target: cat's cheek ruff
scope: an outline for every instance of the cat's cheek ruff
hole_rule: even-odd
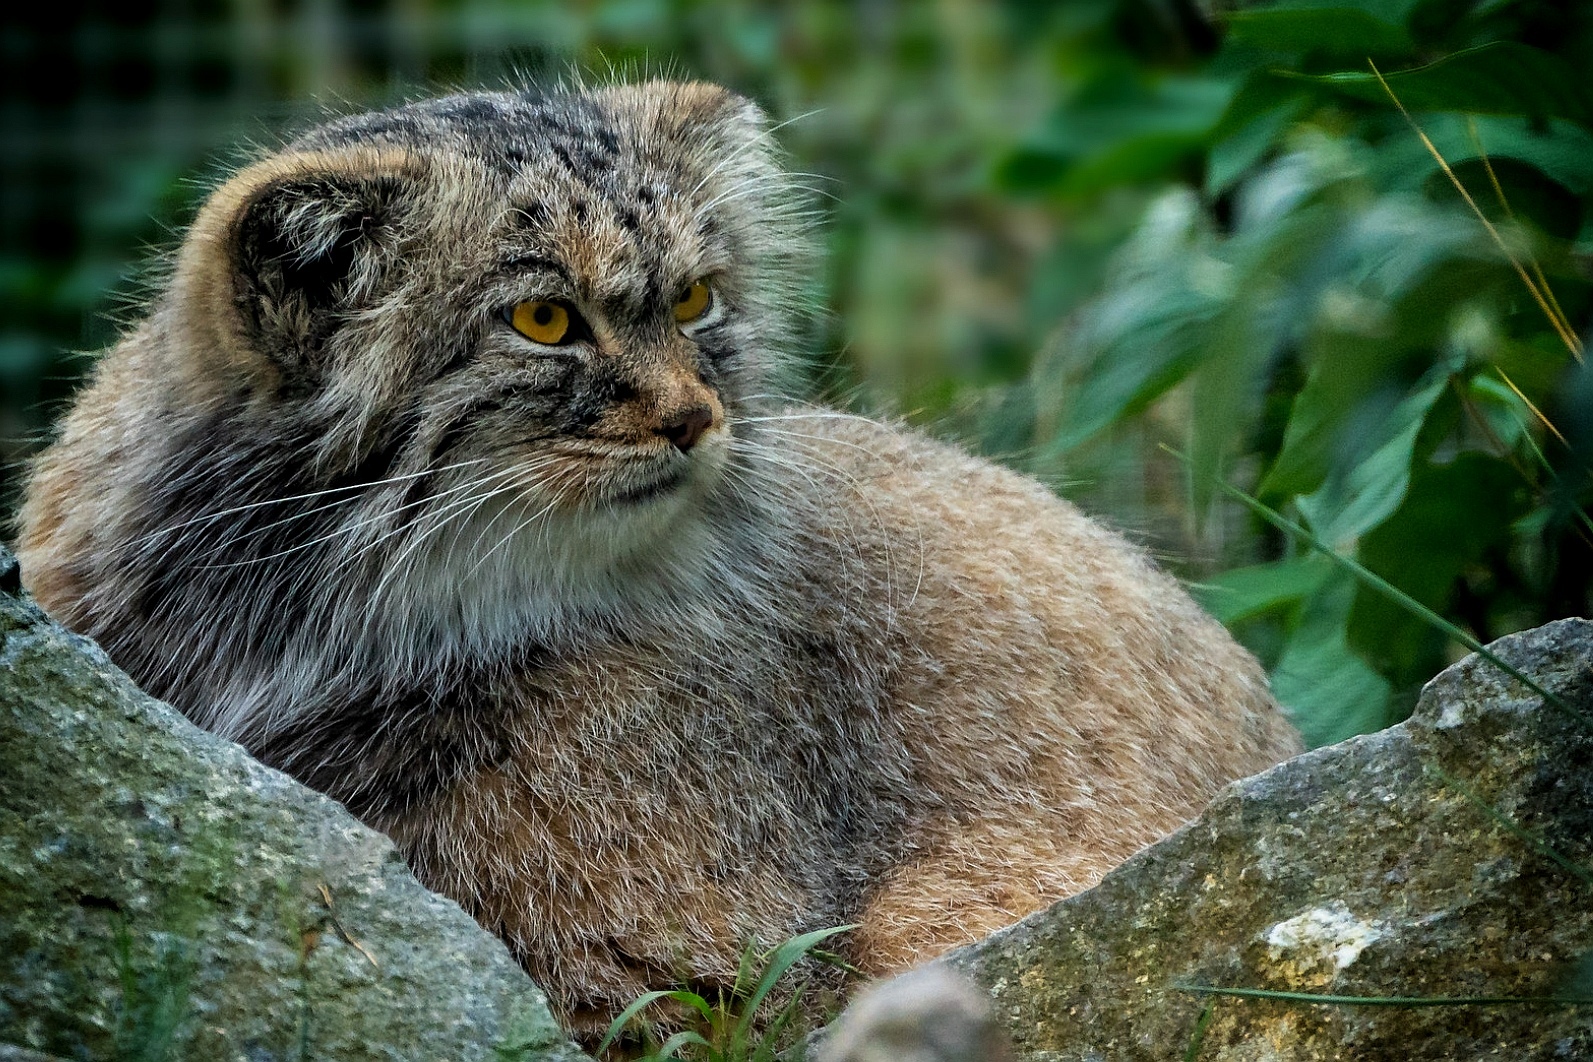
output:
[[[723,586],[726,571],[747,566],[735,544],[738,537],[691,512],[695,502],[683,493],[624,513],[615,508],[563,514],[546,522],[538,535],[517,536],[508,545],[463,566],[454,562],[422,566],[404,586],[405,610],[385,610],[398,621],[390,644],[416,645],[439,639],[448,641],[450,654],[466,658],[493,658],[521,645],[576,646],[589,642],[595,629],[638,633],[677,613],[681,602],[697,600]],[[456,537],[468,544],[480,530],[466,525]]]
[[[743,480],[730,466],[733,454],[728,431],[714,428],[692,453],[687,474],[672,488],[640,501],[549,508],[550,492],[532,490],[510,496],[459,521],[410,558],[403,579],[390,584],[370,613],[395,626],[374,640],[416,646],[451,640],[462,653],[493,652],[526,639],[555,645],[596,623],[620,630],[651,622],[673,600],[705,592],[725,564],[732,563],[730,543],[740,538],[741,517],[726,519],[723,511],[746,512],[751,503],[735,497]]]

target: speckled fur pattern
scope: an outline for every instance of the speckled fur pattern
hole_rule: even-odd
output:
[[[781,399],[804,247],[802,208],[755,106],[713,85],[654,83],[550,92],[459,95],[331,122],[237,173],[202,208],[150,313],[109,352],[34,470],[21,517],[24,578],[40,601],[196,721],[338,799],[397,840],[420,876],[501,936],[586,1034],[647,988],[730,985],[744,946],[855,920],[842,952],[868,974],[899,970],[1074,892],[1194,814],[1224,782],[1272,765],[1298,748],[1255,662],[1138,551],[1032,481],[901,428]],[[591,326],[584,342],[540,349],[507,325],[504,310],[525,299],[562,299]],[[669,310],[684,285],[711,276],[716,312],[682,328]],[[701,410],[708,427],[688,451],[663,437],[684,410]]]

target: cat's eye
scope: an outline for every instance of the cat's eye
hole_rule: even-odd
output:
[[[568,308],[556,302],[544,300],[529,300],[515,305],[509,315],[510,323],[518,332],[537,343],[547,345],[558,345],[572,337],[571,314]]]
[[[673,308],[674,319],[681,324],[688,324],[702,318],[712,306],[713,300],[712,291],[706,279],[699,279],[688,286],[681,292]]]

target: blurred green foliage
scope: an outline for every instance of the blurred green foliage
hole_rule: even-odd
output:
[[[1220,479],[1252,493],[1483,640],[1588,608],[1593,584],[1593,375],[1572,348],[1589,325],[1593,124],[1593,13],[1553,0],[1290,0],[1209,10],[1187,0],[758,2],[718,0],[140,0],[5,23],[0,216],[0,432],[9,461],[24,454],[88,363],[69,352],[101,348],[115,336],[115,309],[140,299],[149,246],[167,247],[209,182],[248,153],[322,116],[450,88],[652,73],[710,77],[758,99],[779,121],[793,167],[825,191],[820,298],[831,312],[813,322],[813,389],[832,401],[918,421],[1033,473],[1149,544],[1263,659],[1311,742],[1327,742],[1399,719],[1423,682],[1455,655],[1439,634],[1276,533],[1214,489]],[[1379,81],[1372,62],[1500,235],[1495,242]],[[1545,312],[1511,258],[1553,303]]]

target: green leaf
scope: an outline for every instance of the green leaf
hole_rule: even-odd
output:
[[[1512,451],[1528,437],[1527,426],[1533,422],[1533,415],[1520,397],[1505,384],[1493,376],[1479,375],[1469,380],[1466,390],[1471,409],[1483,420],[1487,431],[1508,451]]]
[[[1423,123],[1423,129],[1452,167],[1486,155],[1493,159],[1514,159],[1536,168],[1549,178],[1582,197],[1593,191],[1593,133],[1571,122],[1558,119],[1540,124],[1519,117],[1436,115]],[[1484,183],[1469,188],[1481,204],[1493,200],[1492,190]],[[1430,167],[1437,170],[1436,161]]]
[[[1208,152],[1205,186],[1208,195],[1219,195],[1226,191],[1279,144],[1285,132],[1290,129],[1306,108],[1304,96],[1292,95],[1224,131],[1228,126],[1227,118],[1214,136],[1215,141]]]
[[[1332,564],[1312,553],[1306,556],[1226,571],[1190,588],[1192,594],[1202,606],[1223,624],[1230,626],[1297,602],[1317,593],[1334,570]]]
[[[677,1058],[679,1049],[689,1044],[703,1048],[712,1054],[712,1044],[700,1034],[691,1030],[683,1030],[667,1038],[652,1057],[659,1060]]]
[[[1415,46],[1403,26],[1390,22],[1367,11],[1348,7],[1320,7],[1298,8],[1275,7],[1270,9],[1230,12],[1225,19],[1231,40],[1267,50],[1297,53],[1322,53],[1359,58],[1409,53]]]
[[[1357,557],[1366,568],[1398,585],[1411,597],[1437,614],[1446,613],[1463,572],[1489,556],[1509,550],[1512,523],[1531,505],[1518,473],[1503,460],[1470,450],[1443,464],[1419,462],[1410,477],[1408,495],[1396,511],[1359,541]],[[1362,656],[1403,686],[1418,683],[1446,665],[1444,632],[1365,585],[1359,591],[1347,626],[1350,642]]]
[[[806,957],[807,953],[825,940],[858,927],[854,923],[812,931],[792,938],[775,949],[754,991],[747,1001],[746,1013],[753,1013],[779,980],[797,962]]]
[[[1297,504],[1313,531],[1330,546],[1341,547],[1384,521],[1406,497],[1416,442],[1427,414],[1447,386],[1448,370],[1434,371],[1422,387],[1399,404],[1382,427],[1386,438],[1371,454],[1352,467],[1344,477],[1334,477],[1312,494],[1298,498]]]
[[[1163,177],[1202,148],[1228,108],[1239,86],[1235,81],[1219,78],[1167,77],[1151,80],[1115,71],[1088,86],[1037,135],[998,164],[994,173],[997,185],[1008,191],[1047,191],[1065,196],[1085,196],[1117,186]]]
[[[623,1033],[633,1018],[657,1001],[668,999],[688,1005],[699,1011],[705,1018],[711,1020],[711,1008],[701,996],[685,990],[655,990],[644,993],[625,1008],[614,1018],[594,1053],[598,1058]]]
[[[1356,583],[1374,590],[1400,605],[1480,656],[1539,696],[1550,706],[1585,725],[1590,722],[1587,714],[1481,644],[1476,637],[1431,610],[1357,561],[1336,552],[1305,528],[1231,485],[1223,484],[1222,491],[1281,531],[1325,557]],[[1332,583],[1324,594],[1332,593]]]
[[[758,1009],[777,983],[793,965],[805,957],[810,950],[831,937],[857,928],[855,923],[812,931],[789,939],[773,951],[754,990],[748,999],[733,1030],[727,1055],[733,1060],[745,1056],[749,1035]]]
[[[1383,72],[1388,85],[1406,108],[1414,112],[1447,111],[1480,114],[1522,115],[1540,119],[1563,118],[1593,128],[1593,95],[1587,87],[1587,77],[1562,57],[1513,41],[1499,41],[1464,50],[1424,66],[1397,72]],[[1351,97],[1392,106],[1387,93],[1370,71],[1314,75],[1291,75]]]
[[[1258,304],[1267,301],[1269,294],[1260,284],[1250,285],[1251,298],[1232,301],[1211,324],[1194,356],[1196,365],[1192,375],[1190,466],[1191,507],[1198,524],[1209,511],[1216,483],[1222,478],[1222,463],[1233,441],[1252,420],[1264,377],[1263,369],[1273,350],[1275,332],[1258,324]]]
[[[1085,442],[1114,423],[1137,412],[1185,378],[1198,361],[1198,328],[1214,310],[1208,297],[1194,292],[1169,292],[1154,305],[1134,297],[1151,293],[1124,290],[1113,297],[1113,310],[1121,311],[1126,328],[1122,333],[1108,337],[1084,379],[1068,394],[1067,417],[1048,448],[1054,453],[1062,453]]]
[[[1335,573],[1307,605],[1302,622],[1290,638],[1271,679],[1273,693],[1286,708],[1310,748],[1335,743],[1357,734],[1374,732],[1386,725],[1391,686],[1350,647],[1345,632],[1357,582],[1347,573]]]
[[[1058,355],[1039,365],[1045,391],[1060,398],[1060,409],[1040,412],[1039,421],[1051,423],[1042,456],[1055,457],[1080,445],[1123,418],[1136,413],[1187,376],[1197,363],[1206,326],[1231,296],[1231,269],[1211,256],[1205,219],[1191,193],[1169,193],[1155,200],[1128,246],[1118,255],[1108,279],[1106,292],[1077,313],[1068,340],[1057,344]]]
[[[1340,474],[1387,437],[1378,434],[1406,381],[1432,363],[1434,350],[1449,346],[1457,300],[1477,297],[1487,284],[1508,286],[1510,297],[1516,297],[1518,281],[1499,264],[1475,221],[1407,197],[1385,197],[1369,209],[1337,212],[1329,218],[1335,231],[1304,232],[1297,242],[1309,246],[1310,259],[1295,272],[1306,282],[1288,290],[1297,305],[1293,313],[1308,368],[1306,379],[1294,395],[1281,445],[1257,492],[1278,501],[1317,491],[1336,470]]]
[[[1254,181],[1245,189],[1250,197],[1236,213],[1234,233],[1219,250],[1231,268],[1233,296],[1200,335],[1192,378],[1190,461],[1192,509],[1198,521],[1208,511],[1214,483],[1221,479],[1221,462],[1254,421],[1276,352],[1296,344],[1305,324],[1300,310],[1313,310],[1319,297],[1322,248],[1332,246],[1343,226],[1342,211],[1314,200],[1312,177],[1281,165],[1268,170],[1269,181]]]

